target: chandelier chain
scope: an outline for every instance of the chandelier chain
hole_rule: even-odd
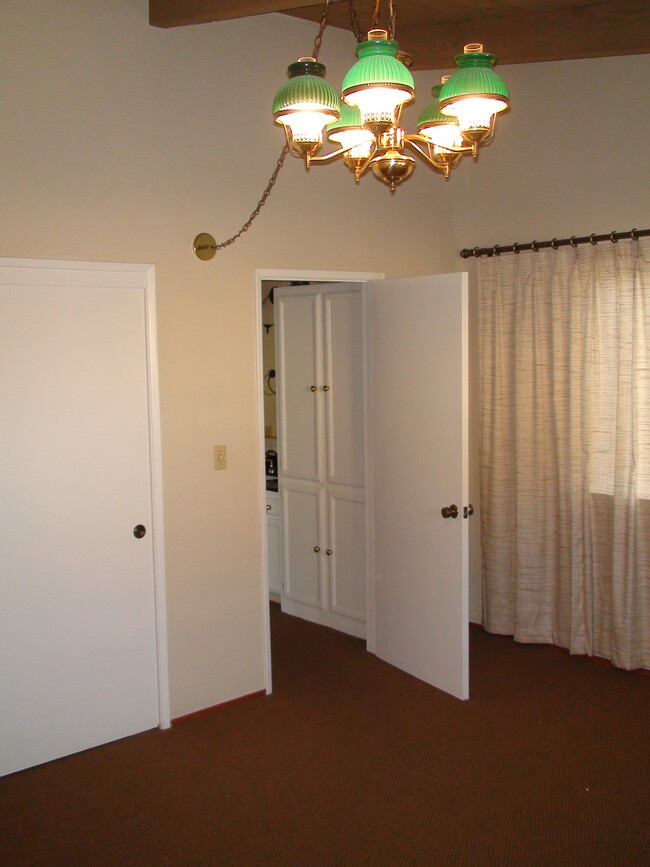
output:
[[[375,0],[375,4],[372,18],[371,29],[376,29],[378,26],[381,7],[381,0]]]
[[[396,32],[396,11],[395,7],[394,0],[389,0],[389,28],[388,33],[390,39],[394,39]]]
[[[354,0],[348,0],[349,14],[351,26],[356,39],[358,43],[365,41],[365,36],[361,30],[358,20]]]
[[[329,13],[333,0],[326,0],[323,11],[319,27],[319,30],[315,39],[312,55],[316,61],[318,58],[324,32],[327,26],[327,22]]]
[[[274,170],[260,199],[255,209],[237,233],[227,240],[216,245],[216,250],[218,251],[232,244],[245,232],[249,229],[255,219],[259,214],[270,194],[289,151],[289,145],[285,144],[278,159]]]

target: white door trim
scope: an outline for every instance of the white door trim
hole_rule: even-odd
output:
[[[152,528],[156,642],[159,725],[161,729],[169,728],[171,724],[169,686],[167,623],[166,608],[163,505],[162,460],[156,315],[155,266],[144,264],[14,258],[1,257],[0,266],[33,269],[49,269],[110,272],[114,271],[139,273],[143,275],[145,292],[146,352],[150,457]]]
[[[267,543],[266,520],[266,489],[264,469],[264,446],[263,361],[261,296],[262,282],[267,280],[276,281],[285,281],[334,282],[364,282],[383,279],[385,275],[381,272],[330,271],[316,270],[273,269],[255,269],[254,290],[256,336],[256,384],[258,435],[258,471],[260,528],[260,549],[262,553],[262,571],[263,579],[261,583],[264,638],[265,670],[265,688],[268,695],[272,690],[270,619],[268,601],[269,597],[268,568],[266,557]]]

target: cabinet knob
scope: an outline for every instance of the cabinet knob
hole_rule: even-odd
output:
[[[270,503],[269,505],[267,502],[266,509],[268,511],[270,511],[272,507]]]
[[[330,389],[331,388],[327,385],[324,385],[322,388],[322,389],[324,392],[328,392]]]
[[[314,546],[313,550],[314,550],[315,553],[319,553],[321,549],[320,550],[320,546]]]
[[[316,385],[312,385],[310,388],[311,392],[315,392],[317,391],[317,387]]]
[[[332,555],[333,551],[331,548],[327,548],[325,553],[329,556]]]

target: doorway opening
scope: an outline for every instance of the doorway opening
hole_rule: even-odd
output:
[[[283,527],[283,506],[278,481],[279,470],[283,459],[278,441],[277,397],[279,360],[275,354],[277,324],[276,290],[285,287],[309,287],[315,284],[331,284],[335,294],[337,284],[362,283],[372,279],[381,279],[384,275],[372,273],[305,271],[256,271],[255,297],[256,301],[258,345],[257,377],[258,381],[259,463],[265,470],[261,477],[260,507],[262,514],[263,562],[264,576],[263,587],[265,628],[266,684],[267,693],[272,689],[269,601],[281,603],[284,561],[283,539],[287,537],[287,526]],[[299,482],[283,495],[290,501],[284,503],[284,509],[293,508],[301,512],[304,505],[308,511],[314,503],[309,490],[301,488]],[[302,617],[300,603],[296,606],[289,600],[284,603],[289,612]],[[322,553],[330,566],[332,564],[324,544]],[[313,549],[320,548],[320,544],[314,544]],[[321,384],[314,389],[323,389]],[[363,573],[365,583],[365,563]]]

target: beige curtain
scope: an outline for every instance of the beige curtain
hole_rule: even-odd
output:
[[[650,667],[650,238],[506,255],[480,259],[481,475],[483,622],[488,631],[512,635],[521,642],[551,642],[577,653],[606,657],[622,668]]]

